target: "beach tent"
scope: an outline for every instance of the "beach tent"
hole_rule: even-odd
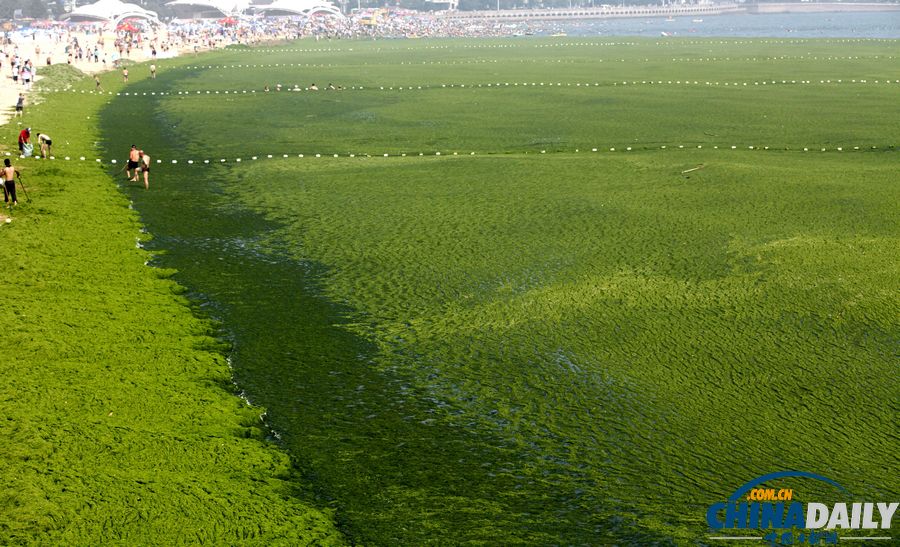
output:
[[[60,18],[70,22],[100,22],[117,24],[126,19],[144,19],[156,24],[160,23],[156,12],[147,10],[135,4],[124,3],[119,0],[100,0],[93,4],[78,7]]]
[[[245,11],[249,5],[249,0],[176,0],[165,4],[173,10],[178,18],[183,19],[219,19],[237,15]]]
[[[253,10],[265,16],[295,16],[330,15],[338,17],[343,17],[342,13],[332,2],[325,0],[274,0],[271,4],[253,5]]]

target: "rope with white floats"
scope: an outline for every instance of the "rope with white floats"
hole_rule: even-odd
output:
[[[456,151],[390,152],[378,154],[364,153],[352,153],[276,154],[276,153],[226,158],[200,158],[156,159],[156,164],[199,166],[273,159],[308,159],[397,158],[411,158],[431,156],[438,157],[455,157],[529,155],[593,153],[608,152],[641,152],[674,150],[739,151],[814,152],[853,152],[887,150],[896,150],[895,146],[834,146],[830,147],[812,146],[796,147],[748,145],[682,145],[637,146],[600,146],[582,149],[525,151],[515,152],[462,152]],[[20,160],[43,161],[77,161],[116,165],[121,162],[116,159],[90,158],[83,156],[51,156],[44,158],[37,156],[26,157],[19,155]],[[13,156],[11,152],[5,152],[5,156]]]

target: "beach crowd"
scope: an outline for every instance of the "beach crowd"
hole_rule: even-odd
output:
[[[113,28],[106,24],[94,23],[71,24],[45,21],[3,32],[0,36],[0,82],[0,99],[10,106],[0,110],[0,122],[14,118],[23,118],[26,110],[26,98],[37,76],[37,66],[65,63],[93,75],[98,89],[101,89],[98,73],[114,69],[120,70],[127,83],[127,67],[122,61],[154,61],[149,67],[153,78],[156,74],[156,60],[233,45],[255,45],[306,38],[324,41],[344,39],[392,39],[438,37],[492,37],[525,34],[541,30],[532,23],[504,24],[447,18],[438,13],[393,9],[365,10],[350,17],[315,16],[311,17],[248,17],[194,20],[173,20],[163,24],[131,20]],[[149,155],[133,146],[127,163],[129,180],[136,182],[142,173],[144,186],[149,187]],[[16,204],[15,181],[20,172],[8,164],[0,167],[0,184],[3,188],[6,206]],[[19,133],[19,153],[23,156],[31,156],[30,128],[24,126]],[[46,133],[39,133],[40,157],[47,158],[52,141]],[[341,88],[328,83],[323,89],[332,90]],[[319,89],[314,83],[309,89]]]
[[[4,32],[0,41],[0,71],[7,69],[14,84],[21,84],[27,91],[34,80],[37,64],[68,63],[90,73],[118,68],[123,59],[138,61],[176,56],[183,53],[203,51],[237,44],[254,45],[276,41],[310,38],[321,40],[360,38],[379,39],[433,37],[496,37],[535,32],[540,23],[522,22],[514,24],[446,18],[438,12],[419,12],[397,9],[380,9],[361,12],[348,17],[315,16],[311,17],[250,17],[192,20],[172,20],[165,24],[155,24],[141,20],[131,20],[115,28],[99,23],[70,24],[58,22],[45,22]]]
[[[30,90],[36,78],[38,66],[66,63],[90,74],[121,68],[124,60],[139,62],[160,59],[234,45],[255,45],[306,38],[319,40],[358,39],[393,39],[435,37],[491,37],[538,33],[544,30],[535,22],[504,23],[448,18],[437,12],[420,12],[398,9],[364,10],[349,17],[318,16],[306,17],[230,17],[221,19],[173,20],[163,24],[155,24],[145,20],[129,20],[114,27],[104,23],[68,23],[49,21],[39,22],[0,33],[0,73],[9,75],[0,79],[0,102],[10,105],[10,112],[0,113],[0,122],[14,114],[21,115],[25,105],[21,94]]]

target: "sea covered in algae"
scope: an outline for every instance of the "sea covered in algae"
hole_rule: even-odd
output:
[[[329,42],[226,51],[162,66],[158,79],[139,81],[107,102],[101,117],[103,155],[121,160],[133,141],[156,158],[149,191],[134,185],[124,189],[152,237],[153,265],[171,270],[202,314],[221,322],[237,385],[258,405],[312,491],[300,497],[334,510],[337,523],[351,541],[366,544],[708,544],[706,508],[754,477],[787,468],[815,472],[850,487],[855,500],[894,500],[898,494],[897,422],[898,276],[897,89],[892,73],[899,45],[892,40],[534,39],[528,40]],[[835,492],[812,480],[792,487],[804,501],[836,501]]]

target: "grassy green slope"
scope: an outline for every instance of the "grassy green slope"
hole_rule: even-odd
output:
[[[97,96],[54,96],[27,111],[24,122],[53,136],[58,159],[52,161],[18,160],[31,201],[19,192],[20,205],[11,224],[0,225],[0,253],[4,258],[5,294],[0,316],[4,328],[0,372],[4,379],[0,392],[0,435],[4,440],[0,458],[0,543],[94,545],[122,541],[133,544],[214,543],[342,544],[328,513],[297,500],[299,486],[287,456],[266,441],[259,408],[247,406],[234,392],[227,363],[212,324],[193,316],[179,286],[166,278],[172,273],[144,266],[150,255],[136,246],[141,227],[110,175],[94,162],[76,160],[83,154],[90,156],[97,137],[96,113],[105,100]],[[79,75],[63,66],[42,71],[49,87],[79,80]],[[15,122],[2,130],[6,142],[15,142]],[[104,86],[117,88],[114,78],[106,77]]]

